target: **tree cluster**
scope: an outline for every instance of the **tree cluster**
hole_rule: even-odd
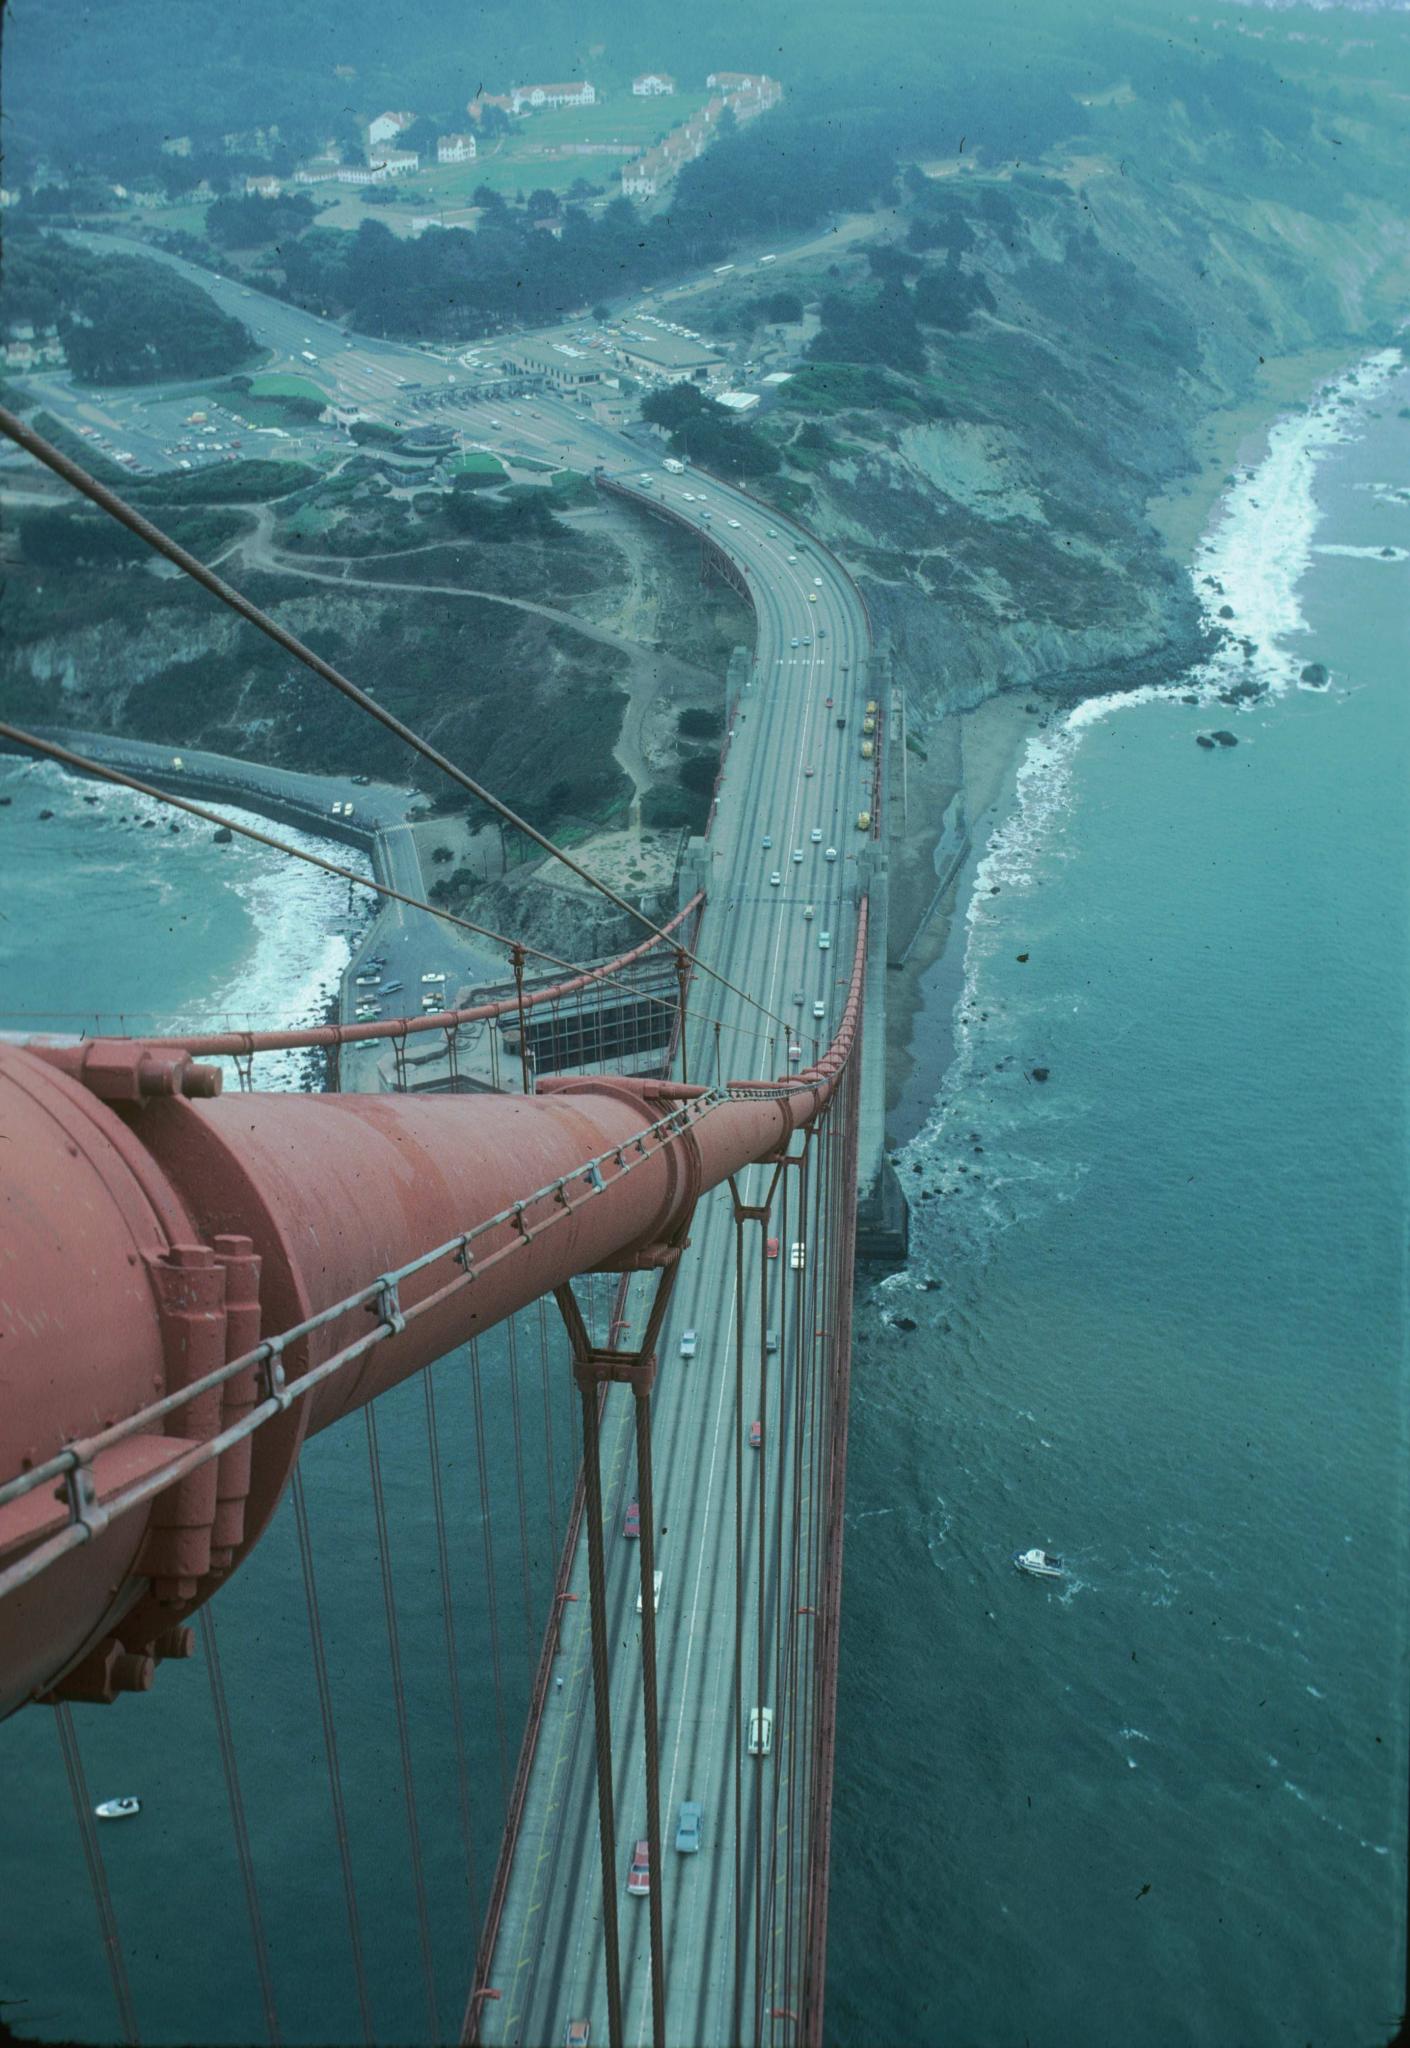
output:
[[[668,430],[672,452],[718,473],[740,477],[758,477],[774,473],[780,467],[778,453],[765,439],[696,387],[683,382],[649,394],[641,405],[642,418]]]
[[[7,319],[57,327],[72,371],[81,381],[127,383],[218,374],[233,369],[255,353],[255,343],[243,324],[221,311],[210,297],[166,265],[140,258],[99,255],[52,236],[12,231],[6,241],[5,298]]]

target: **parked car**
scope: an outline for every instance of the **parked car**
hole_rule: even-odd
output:
[[[700,1850],[703,1819],[703,1807],[699,1802],[687,1800],[680,1804],[675,1842],[676,1851],[683,1854],[695,1854]]]
[[[626,1888],[629,1895],[646,1897],[650,1890],[649,1845],[644,1838],[636,1842],[631,1861]]]

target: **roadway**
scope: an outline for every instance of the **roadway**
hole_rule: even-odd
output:
[[[802,1921],[789,1922],[770,1874],[776,1854],[798,1904],[807,1844],[788,1859],[789,1815],[800,1830],[810,1767],[810,1679],[785,1689],[780,1665],[758,1671],[758,1616],[771,1646],[781,1603],[793,1621],[796,1557],[789,1557],[794,1510],[816,1535],[823,1521],[814,1493],[815,1437],[801,1428],[796,1343],[811,1273],[790,1268],[786,1225],[779,1260],[767,1262],[768,1324],[780,1332],[780,1351],[767,1355],[752,1318],[764,1254],[757,1225],[748,1229],[745,1269],[737,1274],[728,1196],[715,1193],[698,1216],[662,1341],[654,1410],[657,1564],[664,1576],[658,1620],[662,1841],[668,2040],[704,2044],[736,2039],[735,1997],[745,2038],[754,2039],[753,2002],[795,2010]],[[689,1043],[691,1078],[714,1077],[717,1044],[724,1078],[789,1073],[780,1019],[805,1034],[804,1064],[835,1031],[857,936],[859,809],[869,808],[870,766],[860,759],[868,645],[859,599],[837,566],[782,518],[696,471],[672,475],[630,439],[553,395],[518,403],[475,398],[455,365],[402,345],[371,340],[164,255],[245,321],[262,342],[346,404],[400,419],[443,406],[483,447],[613,472],[693,525],[731,555],[747,582],[758,619],[754,667],[736,710],[709,850],[711,875],[697,952],[748,998],[696,975]],[[585,1538],[578,1545],[562,1627],[561,1690],[550,1691],[490,1981],[503,1995],[480,2009],[485,2042],[561,2043],[569,2018],[588,2017],[594,2043],[607,2040]],[[620,1533],[635,1488],[628,1396],[612,1389],[603,1443],[617,1851],[626,2040],[650,2040],[647,1903],[624,1894],[630,1847],[646,1827],[637,1595],[638,1546]],[[756,1702],[775,1709],[775,1743],[769,1759],[740,1757],[746,1714]],[[705,1806],[704,1846],[695,1858],[674,1854],[675,1811],[686,1797]],[[747,1616],[744,1669],[735,1676],[736,1501],[745,1509],[742,1590]],[[736,1390],[732,1366],[736,1289],[752,1303],[744,1385]],[[738,1886],[732,1820],[736,1768],[744,1795]],[[677,1356],[681,1330],[700,1331],[699,1356],[688,1366]],[[743,1176],[744,1200],[764,1199],[766,1169]],[[751,1935],[736,1982],[735,1920]],[[756,1417],[763,1422],[763,1447],[751,1450],[741,1435]],[[645,1291],[636,1281],[628,1315],[644,1322]],[[761,1940],[763,1986],[754,1977],[754,1932]],[[760,1496],[770,1537],[760,1544]]]
[[[730,1197],[717,1191],[698,1214],[661,1344],[652,1433],[657,1492],[656,1565],[664,1574],[657,1624],[664,1924],[669,2042],[728,2042],[754,2035],[756,1909],[763,1943],[763,2010],[796,2009],[807,1843],[787,1844],[802,1828],[811,1758],[809,1677],[781,1695],[774,1627],[812,1602],[791,1547],[795,1512],[820,1541],[822,1506],[815,1498],[816,1435],[798,1427],[798,1329],[811,1337],[811,1273],[790,1266],[791,1223],[768,1226],[782,1240],[778,1260],[765,1261],[758,1226],[746,1229],[746,1266],[736,1274]],[[827,558],[734,491],[690,473],[658,481],[686,516],[704,517],[747,575],[759,619],[754,675],[738,706],[710,848],[712,873],[698,953],[739,988],[825,1045],[836,1027],[856,940],[858,810],[868,802],[860,753],[866,632],[855,595]],[[481,2039],[498,2043],[560,2043],[570,2018],[588,2018],[594,2042],[607,2039],[585,1535],[577,1550],[562,1627],[561,1688],[549,1694],[499,1940],[487,1981],[503,1995],[481,2006]],[[636,1486],[628,1396],[611,1390],[603,1450],[616,1836],[626,2041],[648,2042],[651,2029],[647,1903],[624,1892],[632,1844],[645,1830],[637,1544],[621,1534]],[[719,1017],[724,1077],[788,1072],[776,1029],[747,1003],[697,975],[692,987],[691,1078],[714,1077],[713,1017]],[[738,1886],[733,1835],[735,1767],[751,1705],[773,1706],[776,1743],[769,1759],[739,1758],[743,1800]],[[735,1502],[744,1508],[745,1655],[735,1682]],[[697,1857],[673,1851],[677,1806],[689,1797],[705,1806],[703,1848]],[[734,1305],[742,1284],[749,1307],[744,1385],[735,1394]],[[779,1351],[764,1351],[754,1311],[762,1264]],[[793,1927],[769,1875],[776,1854],[780,1879],[792,1869]],[[762,1201],[769,1170],[757,1167],[741,1183],[745,1201]],[[627,1315],[640,1328],[646,1316],[646,1285],[634,1281]],[[699,1331],[697,1358],[680,1360],[680,1332]],[[742,1434],[756,1417],[764,1424],[759,1451]],[[760,1601],[766,1647],[764,1676],[757,1669]],[[747,1942],[736,1985],[736,1918]],[[759,1548],[760,1494],[769,1539]]]

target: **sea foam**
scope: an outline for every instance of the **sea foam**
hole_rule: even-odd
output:
[[[1405,365],[1401,350],[1388,347],[1325,383],[1305,408],[1274,422],[1263,461],[1234,475],[1196,551],[1190,572],[1207,627],[1220,641],[1208,659],[1179,677],[1128,692],[1093,695],[1028,739],[1018,767],[1012,809],[990,835],[976,869],[966,920],[964,981],[954,1020],[955,1055],[928,1123],[902,1152],[904,1166],[918,1166],[937,1199],[914,1212],[918,1253],[941,1230],[954,1250],[981,1251],[994,1231],[1076,1193],[1086,1172],[1079,1160],[1036,1159],[1020,1140],[1023,1120],[1060,1113],[1037,1088],[1024,1090],[1022,1117],[1004,1133],[991,1120],[996,1094],[1024,1075],[1025,1050],[1034,1037],[1031,1013],[1018,1036],[1001,998],[986,993],[989,962],[1012,928],[1011,900],[1033,890],[1040,861],[1061,858],[1061,829],[1071,804],[1074,761],[1087,735],[1114,715],[1141,704],[1192,696],[1232,715],[1219,699],[1237,683],[1256,682],[1266,698],[1300,688],[1305,657],[1291,644],[1306,628],[1298,587],[1311,561],[1320,514],[1314,490],[1318,462],[1334,446],[1360,437],[1365,407]],[[975,1173],[960,1124],[984,1123],[982,1167]]]

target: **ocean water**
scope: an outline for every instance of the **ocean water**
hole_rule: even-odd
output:
[[[246,840],[215,845],[211,827],[125,789],[78,780],[53,764],[0,755],[0,857],[6,884],[0,924],[0,1030],[139,1032],[286,1026],[322,1022],[369,913],[368,892]],[[254,1070],[257,1086],[296,1087],[307,1083],[308,1056],[295,1053],[261,1055]],[[356,850],[285,827],[275,832],[291,844],[356,869],[363,863]],[[222,804],[233,821],[269,830],[264,818]]]
[[[1128,699],[1091,701],[1028,743],[1011,812],[992,829],[968,914],[952,1064],[929,1117],[897,1160],[914,1214],[911,1261],[858,1301],[831,1916],[828,2037],[840,2043],[1349,2048],[1390,2038],[1404,2002],[1407,1790],[1407,1027],[1410,969],[1410,379],[1390,352],[1348,375],[1274,430],[1266,459],[1232,485],[1192,570],[1212,618],[1237,636],[1207,669]],[[1065,1554],[1061,1585],[1021,1578],[1009,1553],[1035,1543]],[[1269,689],[1243,709],[1216,695],[1245,676]]]

